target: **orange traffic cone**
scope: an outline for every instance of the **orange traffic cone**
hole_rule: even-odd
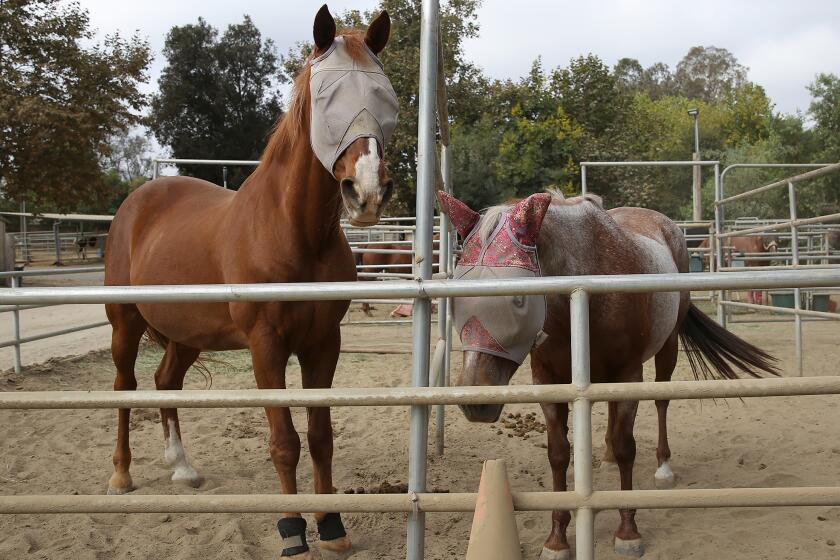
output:
[[[483,466],[482,473],[468,548],[466,560],[521,560],[522,558],[510,487],[506,473],[504,460],[487,460]]]

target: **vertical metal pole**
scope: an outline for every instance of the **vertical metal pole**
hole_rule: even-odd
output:
[[[433,193],[436,181],[436,123],[437,61],[439,5],[438,0],[423,0],[421,10],[421,33],[419,87],[418,142],[415,247],[414,257],[420,282],[431,278],[432,272]],[[427,298],[416,298],[413,311],[412,352],[412,385],[416,387],[429,386],[429,357],[431,317],[431,301]],[[428,440],[428,406],[411,406],[410,411],[409,492],[424,492],[426,487],[427,450]],[[408,560],[422,560],[424,556],[425,515],[421,510],[408,514],[406,555]]]
[[[20,320],[18,306],[15,306],[15,310],[12,312],[13,320],[13,336],[15,341],[14,350],[14,370],[16,374],[21,373],[22,366],[21,361],[20,342],[19,344],[20,336]],[[19,279],[16,275],[11,278],[11,287],[16,289],[19,285]]]
[[[60,221],[55,221],[53,226],[55,247],[56,266],[62,266],[61,254],[60,231]]]
[[[158,160],[154,160],[153,162],[152,171],[152,180],[157,179],[159,175],[159,164]]]
[[[795,336],[796,360],[798,375],[802,377],[804,372],[803,363],[803,356],[802,317],[800,313],[801,307],[801,289],[797,287],[794,290],[794,308],[795,314],[794,318]],[[789,203],[791,224],[790,228],[791,236],[792,265],[794,269],[798,268],[800,264],[799,255],[799,249],[798,228],[795,224],[797,217],[797,202],[795,186],[793,182],[788,182]]]
[[[581,194],[583,195],[587,194],[587,186],[586,167],[585,165],[581,165]]]
[[[451,346],[447,331],[449,325],[447,320],[448,314],[449,298],[438,298],[438,322],[439,340],[444,341],[444,355],[437,381],[438,386],[446,386],[448,377],[447,373],[448,356]],[[450,249],[449,245],[450,237],[449,233],[450,225],[449,218],[444,214],[440,214],[439,248],[438,260],[440,273],[448,275],[449,271],[449,255]],[[438,456],[442,456],[444,452],[445,436],[445,406],[441,404],[435,406],[436,430],[436,451]],[[445,192],[450,181],[450,162],[448,146],[444,145],[441,149],[441,171]]]
[[[29,250],[27,230],[26,205],[26,201],[24,199],[21,203],[21,225],[22,241],[23,245],[22,250],[22,259],[25,265],[32,261],[31,260]]]
[[[228,170],[227,166],[223,166],[222,170],[223,172],[223,186],[226,190],[228,187]]]
[[[702,169],[700,165],[693,165],[693,221],[700,221],[702,218],[701,193]],[[699,138],[699,126],[698,121],[699,113],[694,113],[694,146],[693,161],[700,161]]]
[[[571,344],[572,360],[572,382],[577,389],[584,389],[590,385],[589,297],[587,292],[577,288],[570,297]],[[592,464],[591,403],[588,399],[577,397],[573,404],[574,487],[576,493],[584,497],[592,495]],[[577,560],[594,560],[594,512],[588,508],[581,508],[576,513],[575,521]]]
[[[719,271],[723,266],[724,261],[723,256],[723,244],[726,242],[719,237],[723,233],[724,217],[724,205],[720,202],[723,198],[723,180],[721,176],[719,164],[715,164],[714,168],[715,184],[715,201],[714,210],[715,218],[714,223],[715,231],[714,248],[715,252],[716,268]],[[726,329],[727,323],[727,311],[726,306],[722,303],[726,297],[726,290],[720,290],[717,295],[718,299],[717,304],[718,323]]]

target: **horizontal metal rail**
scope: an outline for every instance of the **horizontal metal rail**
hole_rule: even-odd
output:
[[[0,278],[25,277],[76,274],[95,272],[100,272],[104,271],[104,266],[93,266],[89,267],[74,267],[58,268],[36,269],[17,271],[8,271],[0,272]]]
[[[770,231],[782,229],[789,229],[791,226],[800,227],[804,225],[828,222],[840,220],[840,213],[833,214],[809,218],[802,218],[794,220],[787,220],[779,223],[769,224],[752,228],[737,231],[733,231],[722,233],[717,236],[720,239]]]
[[[115,408],[197,408],[351,406],[387,406],[525,403],[561,403],[583,398],[592,401],[666,400],[819,395],[840,394],[840,376],[719,380],[619,383],[596,383],[583,388],[565,384],[501,386],[361,388],[245,390],[104,391],[62,391],[8,392],[0,393],[0,410],[17,409],[92,409]]]
[[[580,163],[580,167],[611,167],[615,166],[628,167],[669,167],[692,166],[713,166],[719,164],[719,161],[711,160],[702,160],[696,161],[687,160],[683,161],[622,161],[618,162],[614,161],[610,162],[606,161],[589,161]]]
[[[31,342],[64,335],[108,325],[110,324],[108,320],[86,324],[40,334],[0,342],[0,348],[8,347]]]
[[[166,158],[153,160],[153,163],[158,164],[170,165],[174,164],[191,165],[224,165],[239,166],[257,166],[261,162],[258,160],[219,160],[197,159]]]
[[[476,505],[477,493],[419,493],[415,494],[341,494],[159,495],[52,495],[0,496],[0,514],[79,514],[102,513],[242,513],[323,512],[338,511],[351,513],[408,512],[417,510],[427,512],[474,512]],[[512,492],[515,511],[541,511],[589,508],[596,511],[623,508],[655,509],[690,508],[840,506],[840,487],[793,487],[789,488],[753,488],[597,491],[587,496],[574,492]]]
[[[723,300],[720,304],[729,307],[748,309],[766,312],[778,313],[792,315],[798,315],[806,317],[813,317],[840,321],[840,314],[816,311],[812,310],[788,308],[768,305],[760,305],[740,302],[728,301]]]
[[[834,163],[802,174],[787,178],[753,189],[715,201],[715,205],[720,206],[738,200],[752,196],[756,194],[777,188],[786,187],[791,183],[796,183],[807,180],[820,177],[840,170],[840,163]]]
[[[587,276],[520,278],[499,282],[495,280],[443,280],[411,281],[237,284],[134,286],[44,287],[0,288],[0,304],[117,303],[267,301],[312,301],[375,298],[391,299],[546,294],[568,294],[578,288],[593,293],[675,291],[722,289],[751,289],[829,287],[840,286],[840,270],[836,269],[755,272],[672,274],[644,274],[624,276]]]

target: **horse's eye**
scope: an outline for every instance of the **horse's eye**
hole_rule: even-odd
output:
[[[514,306],[521,308],[525,305],[525,297],[521,295],[518,295],[513,297],[513,302]]]

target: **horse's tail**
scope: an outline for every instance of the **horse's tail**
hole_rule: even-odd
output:
[[[690,304],[686,318],[680,328],[679,334],[695,379],[713,379],[717,378],[738,379],[738,373],[732,366],[753,377],[761,377],[763,373],[776,376],[780,373],[776,366],[778,360],[768,353],[738,337],[718,324],[695,306]]]
[[[224,361],[204,356],[199,358],[193,363],[192,367],[196,369],[204,377],[207,390],[212,387],[213,377],[208,365],[210,363],[218,363],[231,365]],[[158,346],[165,351],[169,344],[169,338],[148,325],[145,332],[145,338],[150,342]]]

